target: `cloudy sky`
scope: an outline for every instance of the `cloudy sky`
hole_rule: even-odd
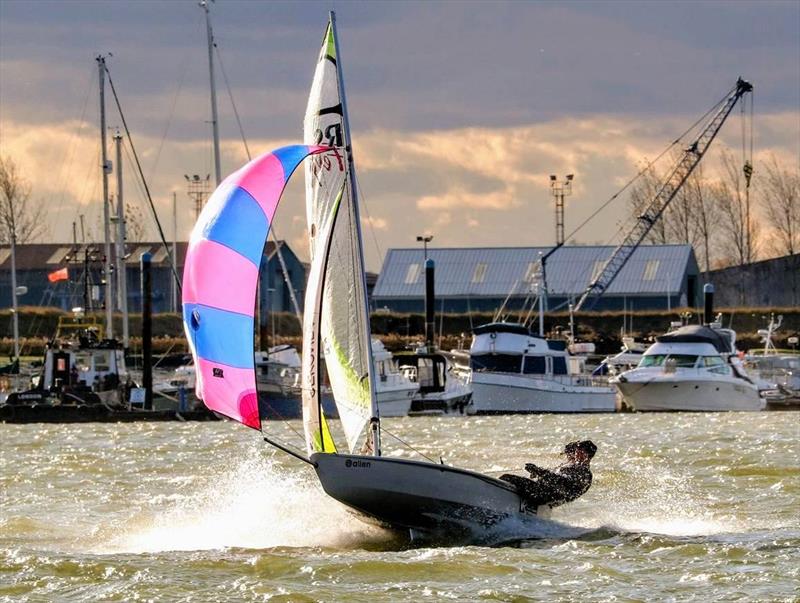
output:
[[[575,173],[575,188],[567,204],[567,233],[580,223],[636,172],[638,163],[657,154],[727,92],[740,75],[755,84],[755,160],[773,154],[788,164],[800,162],[800,3],[762,0],[755,2],[269,2],[218,0],[210,10],[224,70],[217,69],[224,174],[236,169],[246,158],[225,81],[226,76],[252,152],[259,152],[302,139],[302,117],[328,11],[335,8],[365,217],[365,244],[369,269],[377,270],[387,247],[414,246],[416,234],[431,233],[437,246],[547,245],[554,241],[554,222],[548,175]],[[172,232],[171,197],[177,191],[179,239],[187,237],[194,217],[182,174],[212,173],[204,15],[195,1],[0,1],[0,152],[14,159],[32,183],[34,197],[48,208],[48,240],[70,240],[73,221],[83,214],[88,228],[98,233],[101,214],[96,54],[110,52],[109,67],[167,233]],[[302,258],[306,256],[301,178],[295,178],[275,226]],[[626,210],[614,205],[574,237],[581,243],[608,243]],[[738,110],[725,126],[719,143],[736,151],[742,146]],[[126,201],[144,209],[144,197],[126,165]],[[121,124],[109,98],[109,126]]]

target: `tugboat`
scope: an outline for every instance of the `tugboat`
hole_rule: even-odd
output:
[[[41,373],[33,378],[30,389],[10,394],[0,409],[0,421],[31,416],[31,421],[38,417],[47,420],[86,420],[85,416],[103,415],[113,408],[121,409],[125,407],[126,395],[132,385],[125,363],[124,349],[116,339],[104,339],[102,326],[93,319],[86,319],[82,308],[76,308],[73,312],[73,317],[60,317],[55,337],[47,344]]]

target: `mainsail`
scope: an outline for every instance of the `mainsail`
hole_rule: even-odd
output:
[[[332,16],[324,38],[315,73],[304,122],[304,142],[332,147],[331,152],[306,164],[306,196],[311,265],[306,291],[304,317],[303,392],[304,424],[309,452],[332,451],[325,443],[327,432],[319,405],[319,358],[323,352],[333,395],[350,451],[355,450],[362,443],[366,424],[377,415],[370,344],[369,316],[366,298],[361,236],[352,167],[351,150],[337,55],[335,24]]]
[[[184,326],[196,367],[196,394],[210,409],[255,429],[261,428],[254,363],[254,314],[259,269],[266,238],[286,182],[300,162],[309,155],[331,153],[330,148],[322,146],[293,145],[281,148],[258,157],[224,180],[205,205],[192,232],[185,261],[182,294]]]

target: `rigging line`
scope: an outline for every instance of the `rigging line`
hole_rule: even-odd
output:
[[[135,161],[127,145],[123,144],[122,147],[124,153],[127,160],[126,167],[128,167],[128,171],[130,171],[130,166],[134,165]],[[141,183],[140,179],[134,179],[137,191],[140,196],[140,200],[145,198],[144,190]],[[133,175],[136,176],[135,172]],[[127,201],[126,206],[127,208]],[[118,196],[118,190],[117,193]]]
[[[178,98],[182,89],[183,84],[188,68],[189,52],[188,50],[182,61],[182,70],[175,93],[173,96],[172,103],[165,127],[150,170],[150,179],[154,178],[164,144],[172,122]]]
[[[83,203],[84,199],[87,199],[86,191],[90,183],[92,184],[91,192],[88,196],[88,200],[94,198],[99,182],[98,178],[92,178],[91,175],[95,168],[100,165],[101,150],[98,143],[94,160],[90,163],[88,172],[84,182],[84,186],[75,208],[75,211],[73,215],[73,221],[81,215],[80,212],[89,203]],[[91,237],[91,230],[90,232],[90,239]]]
[[[215,40],[213,43],[226,87],[231,103],[234,114],[239,130],[245,149],[248,159],[248,161],[251,160],[251,155],[238,110],[237,109],[224,65],[219,47]]]
[[[381,425],[381,432],[385,433],[392,437],[403,445],[410,450],[418,454],[432,463],[436,463],[435,459],[432,459],[419,450],[415,448],[398,436]]]
[[[169,260],[172,272],[179,290],[182,295],[182,285],[175,264],[175,258],[173,258],[170,247],[166,240],[159,218],[140,164],[126,120],[109,70],[105,65],[105,69],[117,108],[130,145],[133,153],[138,172],[145,190],[151,211],[156,223],[160,237]]]
[[[96,71],[93,67],[90,71],[89,81],[86,86],[86,94],[78,125],[71,138],[67,155],[64,158],[60,171],[59,185],[58,187],[61,191],[54,215],[59,215],[65,196],[64,188],[66,183],[68,170],[64,168],[70,168],[75,154],[76,140],[80,131],[84,128],[85,124],[84,120],[88,106],[88,102],[90,95],[93,81],[95,76]]]
[[[378,261],[383,257],[383,255],[375,231],[372,218],[367,204],[366,197],[363,192],[363,189],[358,178],[354,178],[359,192],[359,196],[365,211],[367,218],[367,223],[369,226],[372,237],[376,249]]]
[[[657,156],[653,161],[649,162],[631,179],[618,191],[569,234],[564,239],[569,240],[590,221],[595,217],[628,188],[651,166],[657,162],[669,151],[675,146],[680,143],[683,138],[693,130],[721,105],[725,102],[736,89],[736,85],[727,92],[725,96],[701,116]]]
[[[269,404],[268,399],[266,404],[277,417],[279,417],[276,419],[284,423],[287,428],[291,431],[299,438],[301,442],[305,443],[305,434],[301,434],[290,422],[290,418],[276,411],[276,409]],[[274,422],[277,420],[273,419],[269,422]],[[263,426],[262,428],[262,434],[264,433]]]

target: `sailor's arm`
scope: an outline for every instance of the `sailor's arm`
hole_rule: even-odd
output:
[[[549,470],[539,467],[533,463],[529,463],[525,465],[525,470],[528,471],[532,478],[541,477],[547,477],[556,476],[556,474]]]

